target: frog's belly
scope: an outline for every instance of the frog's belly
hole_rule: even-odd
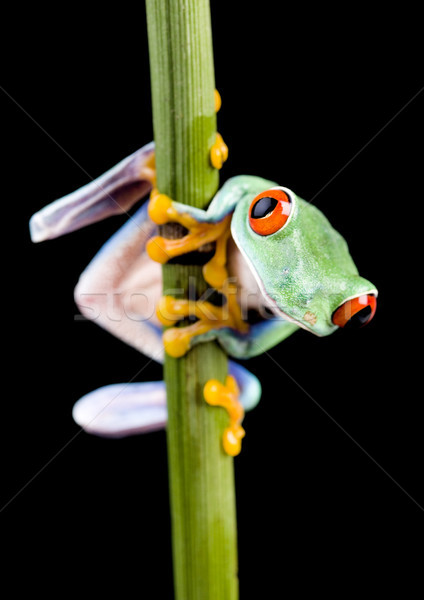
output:
[[[162,294],[162,282],[161,265],[150,260],[144,252],[125,278],[125,294],[127,298],[127,305],[131,312],[141,317],[150,319],[154,324],[160,326],[155,313],[155,307]],[[238,299],[242,309],[242,313],[247,319],[247,313],[253,310],[260,312],[267,303],[248,265],[231,237],[228,247],[228,268],[230,280],[236,284]]]
[[[102,251],[88,267],[75,291],[75,299],[82,314],[110,332],[123,341],[158,361],[163,361],[163,349],[161,337],[161,326],[156,315],[156,306],[162,294],[162,272],[161,265],[151,260],[144,249],[140,255],[140,244],[127,243],[112,249],[110,253]],[[247,319],[248,312],[254,310],[259,312],[266,302],[248,266],[234,242],[230,240],[228,247],[228,265],[230,280],[237,285],[238,298],[242,308],[242,316]],[[141,237],[143,233],[134,228],[134,235]]]

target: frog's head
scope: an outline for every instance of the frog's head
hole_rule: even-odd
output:
[[[261,193],[252,199],[252,195],[247,195],[237,204],[232,221],[232,235],[237,245],[252,270],[269,307],[278,315],[319,336],[328,335],[339,327],[361,326],[369,322],[375,314],[377,290],[369,281],[360,277],[343,238],[330,224],[326,218],[317,208],[298,197],[289,189],[282,187],[274,187]]]

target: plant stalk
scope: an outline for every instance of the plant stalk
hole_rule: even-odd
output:
[[[237,559],[237,540],[233,459],[223,452],[222,435],[229,418],[224,409],[209,407],[203,399],[203,387],[208,379],[217,378],[223,382],[227,373],[227,357],[214,341],[196,346],[184,358],[176,359],[166,356],[165,368],[168,414],[167,434],[173,545],[175,600],[238,600]],[[216,117],[214,109],[214,74],[209,0],[146,0],[151,78],[154,135],[156,147],[157,186],[159,191],[182,203],[204,208],[218,189],[219,173],[209,165],[209,151],[216,136]],[[193,287],[198,298],[207,288],[199,264],[171,264],[163,266],[163,293],[180,297],[193,296]],[[166,227],[167,237],[180,235],[178,228]]]

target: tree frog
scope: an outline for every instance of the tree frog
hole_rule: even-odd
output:
[[[82,274],[75,290],[75,301],[83,315],[154,360],[163,362],[164,350],[179,357],[197,343],[215,338],[232,358],[245,359],[263,353],[301,328],[320,337],[328,335],[340,327],[361,327],[373,318],[376,308],[377,290],[373,284],[360,277],[343,238],[316,207],[298,197],[293,191],[261,177],[242,175],[227,180],[205,211],[177,203],[155,190],[154,145],[149,143],[94,181],[33,214],[30,224],[32,240],[36,242],[57,237],[115,214],[125,213],[151,190],[151,197],[101,249]],[[73,412],[74,419],[89,432],[102,436],[119,437],[161,428],[166,425],[166,401],[163,381],[105,386],[88,394],[76,403]],[[215,243],[215,253],[204,267],[205,280],[220,293],[220,307],[210,299],[177,301],[171,296],[162,297],[161,262],[207,244]],[[238,363],[230,360],[227,400],[238,387],[242,409],[252,409],[260,399],[261,387],[257,378]],[[181,240],[167,240],[157,235],[157,226],[171,221],[181,223],[189,231]],[[187,316],[194,316],[197,320],[186,328],[170,327],[162,337],[162,325],[170,325]],[[217,387],[212,385],[205,397],[210,404],[217,403]]]

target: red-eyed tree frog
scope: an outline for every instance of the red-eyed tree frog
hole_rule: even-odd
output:
[[[82,274],[75,291],[75,300],[82,314],[136,349],[157,361],[163,361],[164,349],[175,356],[183,355],[192,345],[215,338],[231,357],[246,359],[265,352],[301,328],[319,336],[326,336],[340,327],[357,327],[368,323],[375,314],[377,291],[373,284],[359,276],[345,241],[316,207],[298,197],[294,192],[271,181],[254,176],[237,176],[228,180],[212,200],[207,210],[201,210],[174,202],[154,191],[149,206],[143,205],[101,249]],[[151,142],[93,182],[47,206],[33,216],[30,225],[32,240],[36,242],[57,237],[116,214],[125,213],[154,187],[154,146]],[[89,432],[102,436],[119,437],[161,428],[166,425],[166,401],[163,381],[106,386],[88,394],[76,403],[73,414],[76,421]],[[215,255],[204,268],[205,278],[225,298],[220,307],[210,301],[187,303],[176,301],[169,296],[162,298],[161,262],[208,242],[216,241]],[[246,410],[253,408],[260,399],[261,389],[258,379],[239,364],[230,361],[229,369],[240,390],[240,402]],[[183,241],[156,238],[157,224],[178,221],[189,230]],[[190,314],[196,316],[198,321],[186,328],[170,328],[162,338],[162,324],[168,325]]]

